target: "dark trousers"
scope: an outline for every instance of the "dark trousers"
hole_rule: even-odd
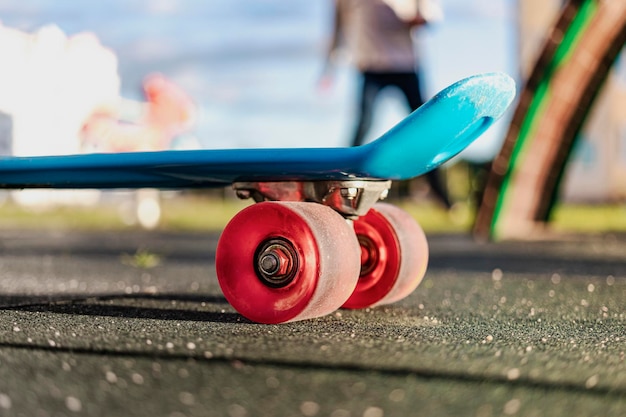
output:
[[[387,87],[394,87],[399,89],[405,97],[411,111],[414,111],[424,103],[422,98],[419,77],[415,72],[370,72],[366,71],[362,73],[362,83],[359,95],[358,104],[358,116],[355,130],[351,145],[356,146],[362,145],[365,137],[372,124],[375,101],[382,90]],[[435,169],[426,174],[427,180],[433,192],[447,208],[450,208],[451,204],[446,191],[442,185],[439,170]]]

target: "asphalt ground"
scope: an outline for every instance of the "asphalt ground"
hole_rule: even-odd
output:
[[[545,241],[481,244],[461,235],[429,235],[431,257],[429,269],[421,286],[408,298],[392,306],[356,311],[341,311],[319,319],[274,326],[254,324],[238,316],[221,295],[214,272],[214,256],[218,235],[145,232],[101,232],[2,230],[0,234],[0,416],[10,416],[286,416],[378,417],[387,416],[626,416],[626,235],[579,236]]]

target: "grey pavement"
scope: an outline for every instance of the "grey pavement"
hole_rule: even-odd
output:
[[[430,235],[431,264],[422,285],[408,298],[391,306],[355,311],[343,310],[319,319],[274,326],[254,324],[238,316],[221,295],[214,272],[214,255],[218,235],[153,232],[102,232],[2,230],[0,240],[0,416],[330,416],[334,417],[433,416],[626,416],[626,237],[621,235],[578,236],[552,241],[480,244],[463,235]]]

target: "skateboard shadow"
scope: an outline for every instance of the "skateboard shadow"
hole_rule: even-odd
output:
[[[225,323],[253,323],[233,311],[224,311],[223,307],[229,304],[223,296],[183,294],[130,294],[114,295],[108,294],[101,296],[83,296],[60,295],[52,296],[0,296],[0,309],[7,310],[86,316],[117,317],[119,318],[206,322]]]

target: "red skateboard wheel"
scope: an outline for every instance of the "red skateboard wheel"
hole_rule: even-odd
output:
[[[392,303],[408,296],[420,283],[425,273],[428,261],[428,247],[425,235],[421,228],[410,215],[401,209],[391,205],[378,203],[366,215],[354,221],[354,228],[361,247],[361,271],[359,281],[354,293],[342,307],[356,309]]]
[[[353,231],[344,218],[333,210],[320,204],[295,202],[263,202],[248,207],[236,215],[225,228],[218,244],[216,255],[217,276],[224,295],[231,305],[243,316],[253,321],[263,323],[279,323],[323,316],[336,310],[350,297],[356,285],[360,269],[360,249]]]

